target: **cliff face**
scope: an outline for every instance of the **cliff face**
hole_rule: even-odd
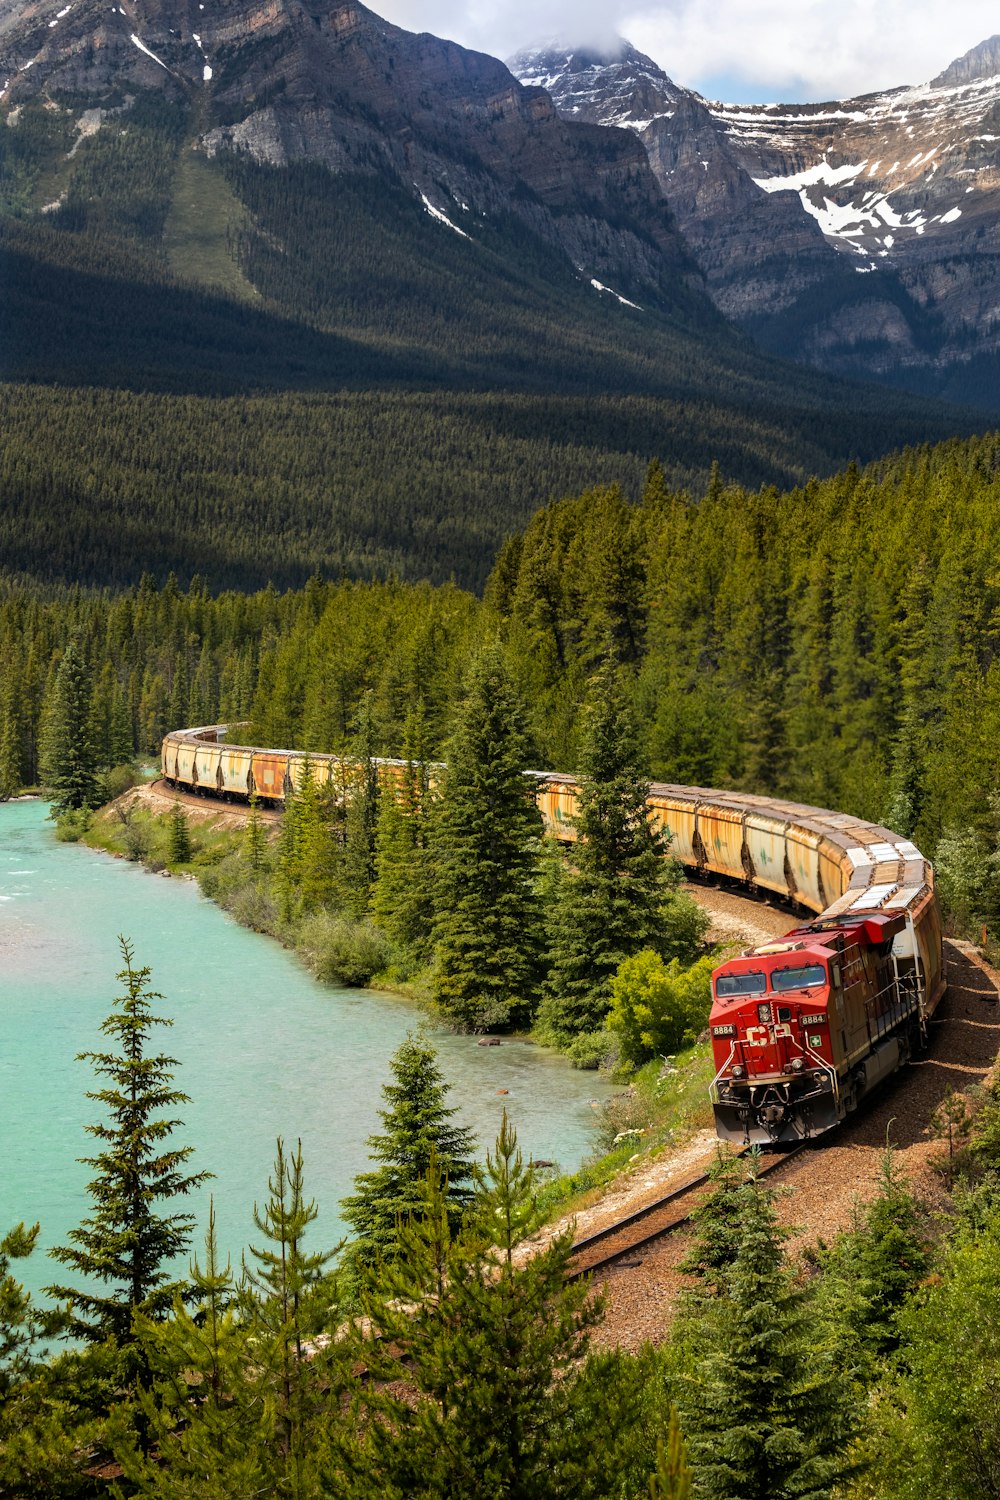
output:
[[[840,372],[883,376],[943,390],[974,360],[1000,353],[1000,156],[1000,38],[996,36],[952,64],[931,83],[828,104],[747,106],[711,104],[677,85],[651,60],[629,49],[601,57],[551,49],[517,55],[510,63],[517,75],[545,85],[563,117],[629,125],[646,147],[650,163],[720,309],[740,322],[773,351]]]
[[[60,107],[96,107],[133,89],[155,89],[194,106],[201,146],[210,155],[229,145],[275,166],[302,159],[320,162],[336,172],[389,173],[434,211],[469,233],[483,216],[512,212],[545,241],[569,255],[581,275],[646,295],[698,302],[703,281],[673,223],[642,146],[631,132],[563,121],[543,89],[521,85],[500,61],[428,35],[414,35],[391,25],[352,0],[131,0],[79,0],[60,8],[57,0],[21,0],[0,20],[0,108],[10,112],[40,96]]]

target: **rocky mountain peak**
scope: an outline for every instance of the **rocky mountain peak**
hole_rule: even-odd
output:
[[[1000,76],[1000,35],[995,35],[981,43],[953,62],[933,80],[931,86],[936,88],[957,87],[970,83]]]
[[[687,91],[678,87],[657,63],[634,47],[626,38],[618,37],[608,46],[570,46],[554,40],[516,53],[507,63],[512,73],[526,85],[543,88],[552,95],[563,118],[606,124],[617,124],[640,128],[653,118],[672,113]]]

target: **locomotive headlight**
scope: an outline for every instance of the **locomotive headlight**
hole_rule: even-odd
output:
[[[731,1074],[732,1078],[742,1079],[745,1075],[745,1069],[741,1064],[737,1064],[732,1067]]]

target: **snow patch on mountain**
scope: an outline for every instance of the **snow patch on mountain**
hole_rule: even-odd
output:
[[[471,239],[471,236],[458,226],[430,201],[424,193],[418,189],[425,211],[435,220],[442,223],[467,240]]]

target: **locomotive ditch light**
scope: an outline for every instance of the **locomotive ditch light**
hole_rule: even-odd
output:
[[[742,1079],[745,1075],[745,1069],[741,1064],[737,1064],[732,1067],[731,1074],[732,1077]]]
[[[805,1068],[805,1059],[799,1055],[790,1061],[789,1068],[790,1072],[801,1073]]]

